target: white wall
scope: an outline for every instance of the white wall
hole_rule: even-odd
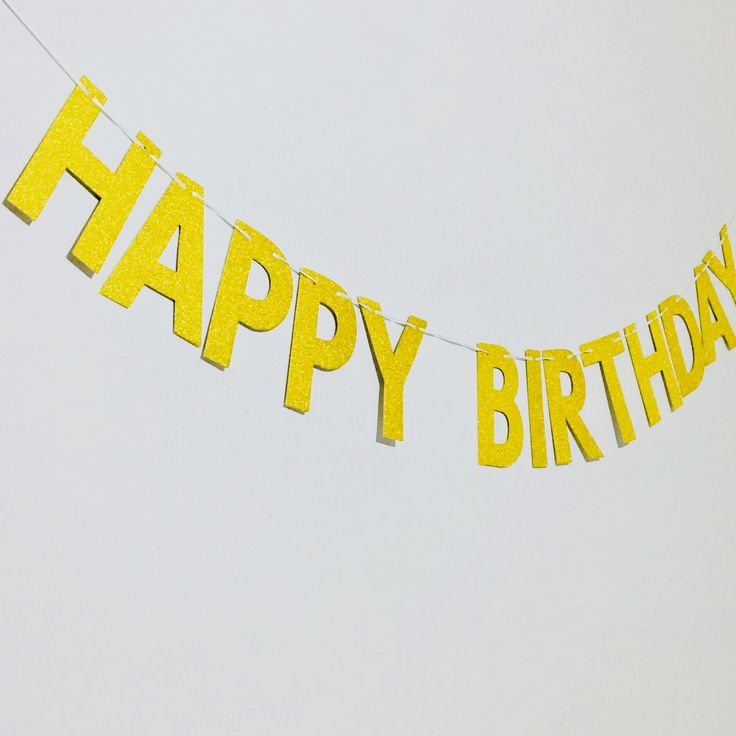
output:
[[[649,430],[625,355],[619,365],[639,438],[624,450],[616,447],[597,370],[590,370],[585,418],[606,456],[601,462],[532,471],[528,453],[509,471],[480,468],[475,459],[475,367],[473,354],[425,339],[406,388],[406,441],[393,449],[374,442],[377,384],[364,333],[345,369],[315,375],[311,412],[304,417],[281,408],[292,317],[273,333],[239,332],[232,367],[223,373],[200,360],[198,351],[171,333],[171,303],[146,289],[128,312],[96,293],[166,184],[157,172],[101,274],[90,281],[64,258],[92,206],[90,197],[68,176],[30,228],[2,208],[0,415],[0,731],[17,736],[291,734],[714,735],[726,734],[736,718],[734,645],[736,358],[721,347],[701,386],[674,415],[663,404],[663,421]],[[436,331],[469,341],[499,342],[511,349],[569,347],[621,328],[688,283],[692,269],[736,210],[736,86],[733,67],[736,8],[732,2],[369,2],[168,3],[16,0],[19,8],[76,73],[87,75],[108,94],[110,111],[163,147],[165,164],[200,181],[216,206],[269,234],[295,263],[323,272],[355,293],[379,300],[389,314],[423,316]],[[5,73],[0,120],[0,186],[8,190],[69,92],[70,84],[4,9],[0,8],[0,55]],[[229,236],[222,222],[207,216],[206,309],[208,314]],[[125,139],[101,120],[89,142],[111,165],[125,150]]]

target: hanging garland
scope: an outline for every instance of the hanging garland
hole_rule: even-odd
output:
[[[729,350],[736,346],[736,336],[715,288],[711,275],[727,289],[736,304],[736,267],[726,224],[720,231],[720,257],[710,250],[694,270],[696,310],[680,295],[671,296],[646,315],[650,346],[644,346],[636,324],[580,345],[579,350],[527,350],[523,356],[511,355],[505,347],[488,343],[469,345],[428,331],[426,321],[413,315],[402,320],[383,314],[380,303],[365,297],[351,298],[339,284],[315,271],[293,267],[277,245],[245,222],[229,220],[205,200],[202,186],[182,173],[171,174],[160,162],[161,150],[142,132],[133,137],[104,110],[106,96],[86,76],[77,81],[6,0],[1,1],[76,85],[3,202],[6,207],[27,224],[37,220],[64,174],[69,173],[98,200],[68,256],[89,277],[99,272],[155,167],[160,168],[172,181],[100,289],[101,294],[128,309],[145,286],[173,301],[173,333],[197,347],[203,342],[203,308],[204,215],[206,207],[233,229],[200,357],[222,370],[229,367],[239,325],[258,332],[274,330],[288,317],[293,295],[293,274],[297,274],[297,292],[283,406],[300,413],[309,412],[313,370],[335,371],[350,359],[357,339],[356,310],[360,314],[378,379],[378,441],[392,445],[404,439],[403,402],[404,387],[424,336],[477,353],[477,462],[484,466],[507,467],[519,460],[527,430],[532,467],[545,467],[549,464],[546,423],[548,419],[555,464],[571,463],[571,437],[588,462],[604,456],[582,417],[586,394],[584,367],[598,366],[609,407],[613,431],[619,447],[634,441],[636,435],[618,374],[616,356],[628,353],[649,426],[659,423],[661,415],[652,384],[658,377],[663,383],[671,412],[701,383],[706,366],[716,360],[716,343],[721,340]],[[130,139],[130,147],[115,170],[111,170],[83,142],[101,113]],[[252,263],[266,270],[270,290],[259,300],[245,293]],[[325,307],[332,315],[336,326],[330,339],[317,337],[318,313]],[[518,361],[525,364],[527,417],[526,428],[517,401],[519,381]],[[175,270],[163,265],[159,260],[175,234],[177,253]],[[393,346],[385,322],[390,321],[404,328]],[[678,319],[687,331],[688,343],[683,349],[676,327]],[[500,388],[493,383],[496,371],[503,375]],[[498,415],[503,415],[505,431],[498,432]],[[570,390],[562,390],[564,373]]]

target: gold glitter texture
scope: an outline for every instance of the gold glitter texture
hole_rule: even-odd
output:
[[[569,435],[573,436],[586,461],[599,460],[603,455],[580,415],[586,396],[586,388],[582,365],[572,352],[562,349],[543,351],[545,384],[555,460],[557,465],[569,464],[572,460]],[[569,377],[571,386],[569,394],[563,394],[560,376],[564,373]]]
[[[222,369],[227,368],[230,364],[237,329],[240,324],[253,331],[269,331],[278,326],[285,318],[289,310],[293,293],[292,274],[280,249],[266,237],[240,220],[235,225],[251,237],[246,237],[237,230],[233,230],[212,313],[209,324],[202,358]],[[245,293],[251,266],[254,261],[265,270],[269,283],[268,294],[262,299],[255,299]]]
[[[337,283],[313,271],[303,269],[299,276],[284,403],[285,407],[301,413],[309,412],[313,370],[334,371],[343,366],[351,356],[355,345],[357,326],[353,305],[344,296],[345,292]],[[331,339],[325,340],[317,336],[318,315],[321,305],[330,311],[335,321],[335,332]]]
[[[107,97],[87,78],[82,76],[81,83],[85,88],[76,87],[62,107],[3,203],[27,224],[37,219],[65,172],[69,173],[93,195],[98,201],[69,254],[69,259],[89,276],[100,270],[139,195],[147,181],[161,152],[144,134],[138,133],[137,138],[141,145],[132,144],[116,170],[112,171],[83,144],[84,139],[99,115]]]
[[[532,466],[536,468],[542,468],[547,466],[547,444],[544,415],[541,358],[541,351],[528,349],[525,353],[526,361],[526,376],[530,442]]]
[[[599,365],[608,405],[617,441],[619,448],[634,440],[636,436],[630,414],[625,399],[615,363],[614,357],[626,351],[619,332],[599,338],[580,345],[581,359],[584,366]]]
[[[671,359],[679,387],[683,398],[693,392],[700,384],[704,375],[705,363],[705,355],[700,331],[697,320],[688,303],[681,296],[671,296],[659,305],[660,316]],[[675,318],[680,318],[688,333],[691,357],[691,368],[688,370],[681,343],[675,325]]]
[[[423,330],[428,325],[423,319],[413,316],[408,317],[395,348],[392,347],[385,319],[375,312],[381,312],[381,304],[364,297],[358,297],[362,318],[379,384],[379,404],[377,428],[377,441],[391,445],[404,439],[403,430],[403,416],[404,388],[407,377],[415,358],[423,337]]]
[[[653,311],[647,314],[646,318],[654,350],[649,356],[644,355],[636,326],[633,322],[623,329],[633,369],[649,426],[653,425],[660,421],[661,417],[651,382],[656,375],[660,374],[663,380],[671,412],[682,406],[682,396],[668,352],[667,346],[657,312]]]
[[[515,401],[519,384],[518,370],[514,359],[509,356],[507,348],[497,345],[479,343],[476,363],[477,387],[478,459],[480,465],[496,467],[507,467],[516,462],[522,450],[524,433],[521,413]],[[507,436],[503,443],[495,442],[495,417],[497,412],[506,418]],[[503,385],[499,388],[494,388],[494,370],[500,371],[503,377]]]
[[[173,332],[196,346],[200,345],[202,325],[203,254],[203,234],[204,224],[203,187],[179,172],[176,180],[171,182],[127,250],[103,285],[100,293],[126,308],[132,304],[144,285],[174,301]],[[171,269],[158,261],[172,237],[177,231],[177,269]]]
[[[729,351],[736,346],[736,336],[730,323],[705,266],[701,263],[694,269],[698,311],[704,355],[705,364],[709,365],[716,360],[716,351],[715,344],[718,339],[722,339]]]
[[[736,303],[736,270],[731,243],[729,238],[727,225],[724,225],[720,231],[720,235],[723,257],[723,263],[720,262],[712,251],[708,251],[704,257],[703,262],[708,264],[708,266],[716,277],[727,287],[735,303]]]

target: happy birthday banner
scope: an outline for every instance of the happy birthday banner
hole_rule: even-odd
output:
[[[662,380],[671,412],[702,382],[705,367],[716,360],[716,344],[720,339],[730,351],[736,344],[736,336],[716,291],[711,275],[727,289],[736,305],[736,267],[726,224],[720,231],[720,257],[709,250],[695,269],[696,310],[680,295],[671,296],[646,315],[649,337],[643,340],[635,324],[580,345],[578,353],[563,349],[527,350],[523,356],[511,355],[505,347],[487,342],[471,346],[428,331],[426,321],[412,315],[403,321],[383,314],[379,302],[361,296],[353,300],[339,284],[316,271],[294,268],[276,244],[242,220],[230,221],[204,199],[204,187],[182,173],[171,174],[160,162],[161,150],[140,131],[134,138],[104,110],[106,96],[85,76],[78,82],[7,1],[1,0],[76,85],[3,202],[6,207],[28,225],[38,218],[65,172],[71,174],[98,202],[67,257],[89,277],[100,271],[155,166],[172,180],[99,292],[127,309],[145,286],[173,301],[173,333],[199,348],[203,332],[204,208],[210,209],[233,230],[206,331],[201,358],[223,370],[229,367],[239,325],[260,332],[276,329],[289,315],[294,289],[292,272],[298,280],[283,406],[300,413],[308,413],[314,370],[335,371],[351,358],[357,338],[356,309],[360,314],[378,379],[378,441],[392,445],[404,439],[403,395],[411,369],[425,335],[477,353],[477,455],[480,466],[507,467],[519,460],[527,433],[532,467],[545,467],[549,464],[546,421],[550,427],[555,465],[571,463],[571,437],[589,462],[604,455],[581,416],[586,396],[585,367],[598,367],[610,412],[613,432],[620,447],[632,442],[636,436],[614,358],[627,352],[649,426],[655,425],[661,417],[652,382]],[[108,168],[83,142],[101,113],[130,139],[130,147],[115,170]],[[259,300],[245,293],[253,262],[265,270],[270,285],[267,294]],[[317,336],[318,314],[326,308],[334,319],[334,335],[328,340]],[[517,361],[525,364],[527,426],[517,403],[520,380]],[[175,270],[164,265],[159,260],[175,234],[177,253]],[[387,320],[403,327],[395,346],[390,340]],[[689,338],[683,349],[675,321],[680,320]],[[499,388],[493,381],[496,371],[503,377]],[[570,390],[563,391],[563,373]]]

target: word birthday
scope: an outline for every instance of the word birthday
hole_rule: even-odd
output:
[[[717,294],[711,274],[727,289],[736,304],[736,268],[726,225],[720,232],[722,260],[710,250],[695,269],[696,313],[680,295],[668,298],[646,317],[652,348],[645,350],[635,324],[581,345],[577,354],[567,350],[527,350],[524,357],[529,441],[532,467],[548,466],[547,424],[548,417],[555,464],[571,463],[571,437],[586,460],[598,460],[603,454],[581,416],[586,394],[584,367],[598,366],[619,447],[634,441],[635,433],[614,358],[627,351],[650,427],[661,419],[652,383],[660,377],[672,412],[701,383],[705,367],[716,359],[716,344],[720,339],[730,351],[736,344],[736,336]],[[99,272],[161,155],[160,149],[140,131],[115,170],[109,169],[83,142],[106,102],[105,95],[84,76],[71,93],[6,198],[3,204],[27,224],[37,219],[65,172],[71,174],[98,202],[67,257],[89,277]],[[419,317],[409,316],[394,347],[378,302],[360,296],[353,304],[340,285],[315,271],[299,270],[284,402],[285,407],[301,413],[309,412],[313,370],[335,371],[351,358],[357,334],[356,306],[361,315],[379,383],[378,440],[389,445],[404,439],[403,405],[404,387],[428,325]],[[144,286],[173,301],[173,332],[196,347],[201,345],[203,323],[204,188],[183,174],[178,172],[102,286],[100,293],[127,309]],[[283,322],[289,312],[293,295],[292,268],[278,246],[239,219],[233,229],[200,357],[222,370],[229,366],[239,325],[255,331],[271,331]],[[524,444],[525,426],[517,401],[519,377],[515,359],[503,345],[477,344],[477,395],[478,463],[485,466],[506,467],[518,461]],[[257,300],[245,293],[252,263],[264,268],[270,284],[266,296]],[[334,319],[334,335],[327,340],[316,336],[319,310],[327,309]],[[159,260],[175,235],[177,254],[175,270],[164,265]],[[680,320],[689,338],[687,361],[675,322]]]

